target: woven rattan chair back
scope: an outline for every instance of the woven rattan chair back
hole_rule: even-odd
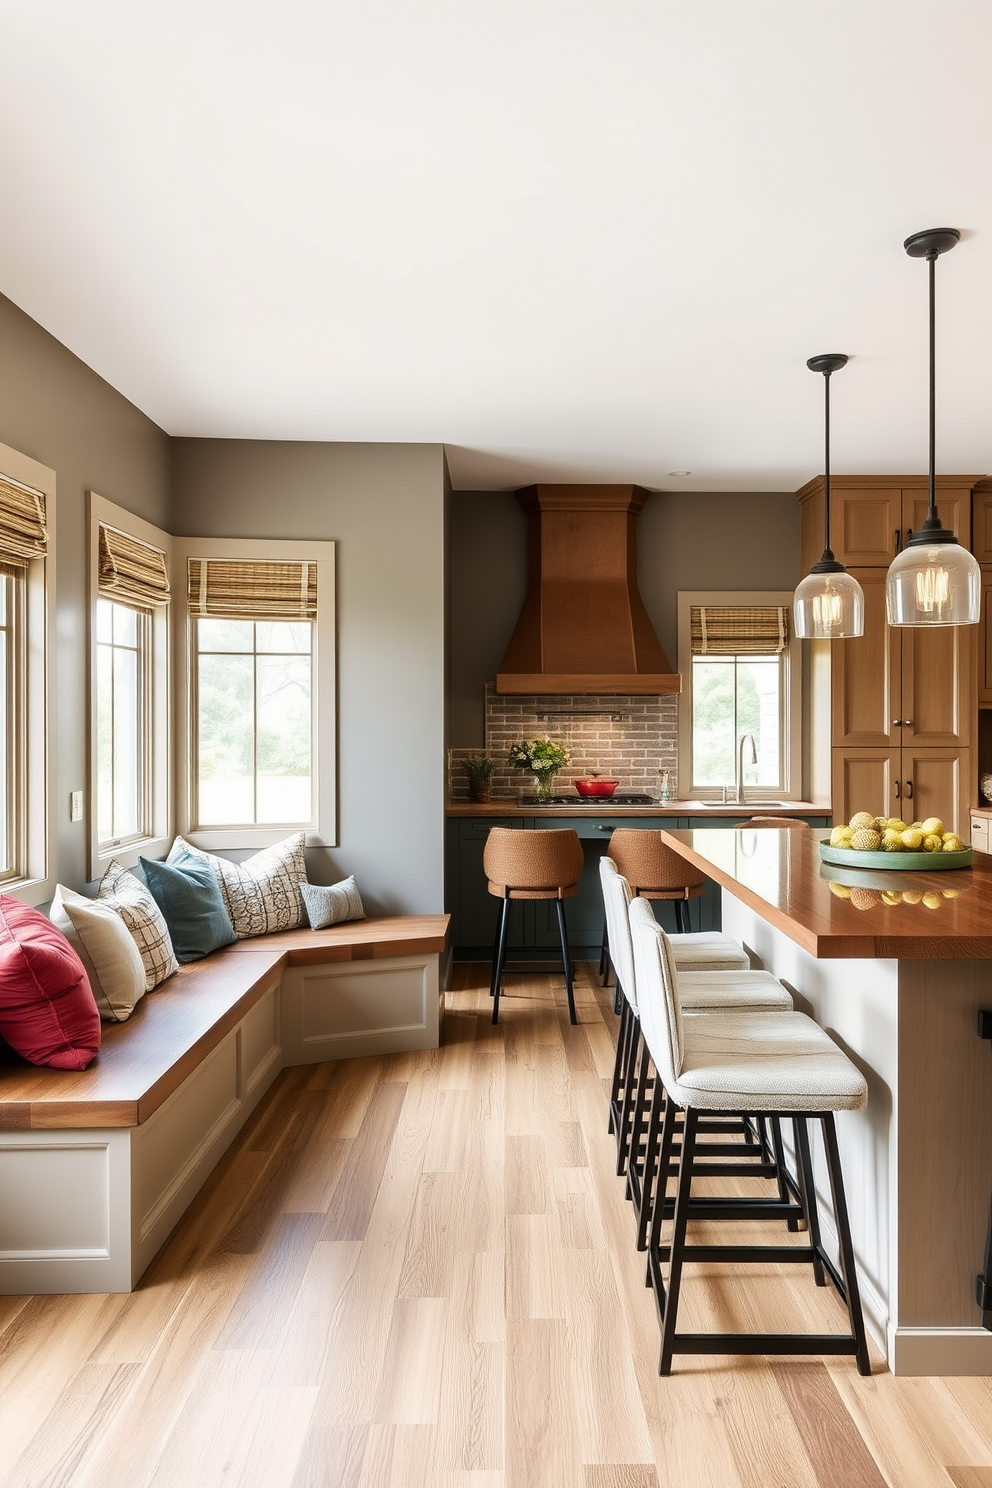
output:
[[[520,830],[493,827],[486,842],[483,861],[490,893],[502,898],[525,899],[546,899],[570,897],[577,891],[577,884],[583,868],[583,851],[578,835],[573,829],[553,830]]]
[[[609,854],[636,896],[695,897],[705,881],[705,875],[663,842],[659,831],[617,828],[610,839]]]

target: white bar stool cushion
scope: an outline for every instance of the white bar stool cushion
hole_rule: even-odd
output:
[[[678,971],[702,971],[750,970],[750,962],[747,953],[730,937],[718,932],[686,932],[671,938],[672,950]]]
[[[793,1007],[792,997],[786,989],[770,972],[754,970],[700,971],[684,971],[677,965],[679,993],[682,1011],[686,1014],[695,1013],[724,1012],[736,1010],[768,1010],[791,1011]]]

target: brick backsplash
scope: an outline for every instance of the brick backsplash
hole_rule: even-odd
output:
[[[501,696],[490,683],[486,688],[485,715],[486,750],[497,760],[492,782],[492,799],[514,799],[521,791],[532,792],[534,777],[508,766],[509,745],[527,738],[549,737],[569,750],[571,761],[560,773],[557,783],[564,792],[573,789],[572,781],[595,771],[619,780],[619,790],[646,793],[658,799],[662,770],[675,772],[677,763],[677,698],[673,696]],[[468,784],[460,761],[480,751],[468,748],[449,749],[449,791],[452,802],[469,801]]]

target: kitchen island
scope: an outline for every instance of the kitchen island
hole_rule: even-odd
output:
[[[972,867],[954,872],[834,869],[821,865],[818,848],[824,832],[792,828],[664,830],[664,840],[722,886],[723,928],[789,987],[798,1008],[814,1017],[862,1069],[870,1087],[866,1111],[842,1113],[837,1122],[866,1315],[894,1374],[992,1374],[992,1333],[984,1329],[975,1278],[983,1271],[992,1179],[992,1047],[977,1035],[978,1010],[992,1007],[992,857],[976,853]],[[817,1185],[826,1194],[826,1174],[818,1168]]]

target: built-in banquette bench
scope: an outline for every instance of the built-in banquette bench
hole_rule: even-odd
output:
[[[284,1066],[438,1046],[443,998],[440,963],[446,947],[448,915],[375,918],[321,930],[295,930],[242,941],[186,966],[141,1001],[127,1023],[106,1025],[98,1059],[82,1073],[0,1064],[0,1294],[130,1291],[268,1087]]]

